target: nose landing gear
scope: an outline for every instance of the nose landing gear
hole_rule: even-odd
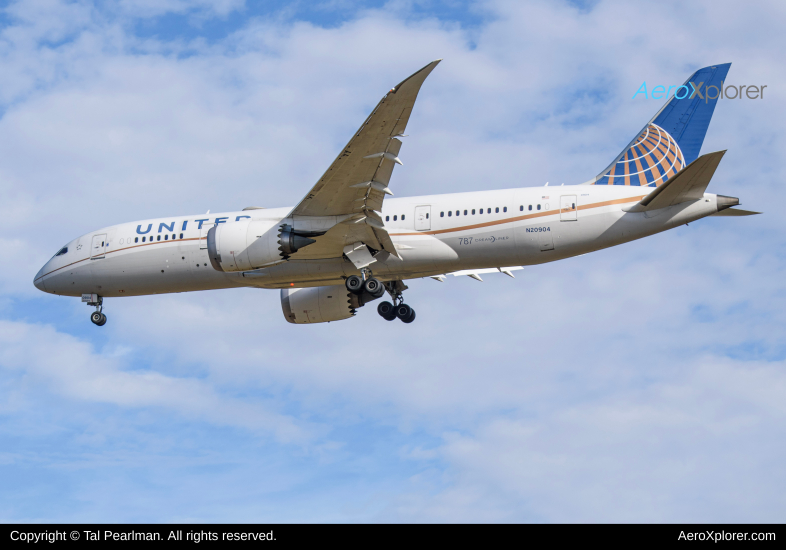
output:
[[[102,311],[103,298],[96,294],[82,294],[82,301],[87,303],[88,306],[95,306],[96,310],[90,315],[91,322],[98,326],[103,326],[107,321],[107,317]]]
[[[107,317],[101,311],[96,311],[91,314],[90,318],[92,322],[98,326],[102,326],[107,322]]]

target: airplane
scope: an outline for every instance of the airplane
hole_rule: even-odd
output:
[[[544,186],[395,198],[389,186],[412,110],[423,82],[441,60],[436,59],[391,89],[382,99],[320,179],[296,206],[279,208],[246,207],[239,211],[134,221],[91,231],[67,243],[35,274],[34,285],[46,293],[78,297],[94,309],[90,320],[99,327],[107,323],[102,301],[109,298],[241,287],[280,289],[281,308],[288,323],[303,324],[337,321],[355,316],[358,309],[388,294],[391,301],[381,301],[376,309],[383,320],[413,322],[416,311],[403,298],[407,280],[430,277],[442,282],[448,274],[481,280],[480,273],[499,272],[510,275],[526,266],[556,261],[639,239],[710,216],[746,216],[760,213],[736,208],[739,198],[705,192],[725,150],[698,156],[718,99],[676,92],[606,168],[588,182],[576,185]],[[730,63],[701,68],[684,83],[704,83],[704,89],[722,84],[730,67]]]

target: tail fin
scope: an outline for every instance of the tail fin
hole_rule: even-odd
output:
[[[689,77],[683,86],[676,88],[675,93],[642,130],[623,150],[612,163],[593,180],[587,183],[598,185],[625,185],[657,187],[695,160],[698,156],[720,93],[721,87],[731,65],[731,63],[702,68]],[[716,87],[715,98],[711,98],[705,91],[712,86]]]

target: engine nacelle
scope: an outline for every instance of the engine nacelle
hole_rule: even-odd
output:
[[[344,285],[302,288],[287,288],[281,290],[281,303],[284,316],[289,323],[300,324],[318,323],[342,320],[351,317],[355,314],[355,309],[352,304],[357,301]]]
[[[278,221],[245,219],[241,221],[216,225],[209,230],[207,236],[207,245],[209,258],[212,265],[217,271],[232,272],[252,270],[282,262],[299,249],[317,241],[308,237],[316,233],[295,231],[290,225]]]

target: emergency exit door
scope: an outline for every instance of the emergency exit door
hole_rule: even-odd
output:
[[[94,260],[104,258],[109,245],[106,234],[99,234],[93,236],[92,241],[90,258]]]
[[[577,195],[567,195],[565,196],[561,196],[560,207],[560,217],[561,221],[577,221]]]
[[[430,223],[430,205],[424,205],[422,206],[417,206],[415,209],[415,229],[419,231],[431,230]]]

